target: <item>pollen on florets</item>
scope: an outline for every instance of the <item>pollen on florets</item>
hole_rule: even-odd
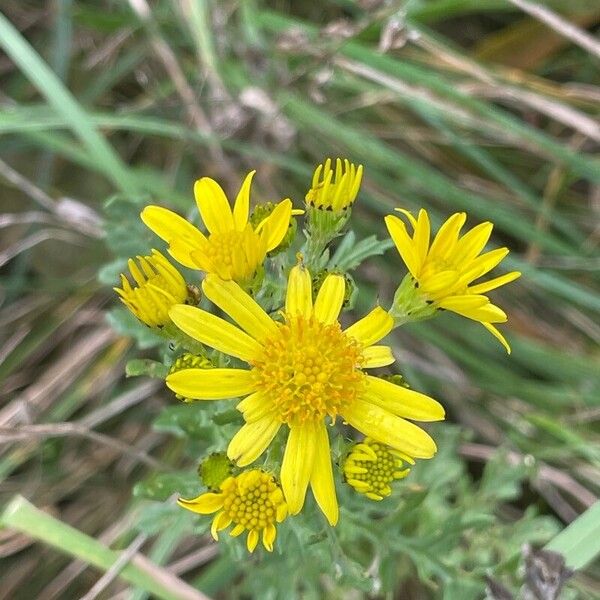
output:
[[[405,478],[409,473],[411,468],[403,468],[405,462],[414,464],[414,459],[395,450],[386,445],[367,437],[361,442],[354,445],[344,461],[343,468],[346,482],[358,492],[372,500],[379,501],[391,494],[390,484],[395,480]]]
[[[284,323],[279,326],[277,334],[264,343],[261,355],[251,363],[257,390],[268,395],[279,413],[279,417],[283,423],[298,424],[310,421],[321,421],[327,414],[332,420],[356,399],[363,389],[365,376],[359,369],[363,359],[361,348],[357,341],[343,333],[339,323],[324,324],[313,317],[286,314]]]

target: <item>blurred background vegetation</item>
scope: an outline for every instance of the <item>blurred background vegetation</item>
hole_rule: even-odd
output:
[[[596,501],[600,485],[600,340],[598,283],[600,226],[599,110],[600,8],[596,0],[529,2],[522,0],[335,0],[323,1],[203,0],[55,1],[3,0],[0,15],[0,497],[0,599],[251,597],[255,598],[481,598],[486,572],[514,591],[524,579],[517,567],[522,543],[549,544],[581,570],[568,582],[565,598],[599,598],[599,569],[592,563],[600,536],[598,505],[580,518]],[[385,237],[382,217],[396,206],[428,208],[436,226],[455,210],[467,210],[470,225],[487,219],[496,223],[493,244],[512,248],[506,267],[523,271],[522,279],[493,295],[510,316],[505,332],[514,350],[511,358],[475,324],[450,316],[405,328],[393,339],[401,371],[415,387],[439,399],[448,408],[448,423],[436,427],[441,453],[399,486],[394,521],[386,523],[389,539],[372,540],[358,523],[341,541],[332,565],[325,535],[317,532],[308,548],[280,544],[284,556],[243,558],[233,545],[217,547],[199,524],[164,500],[195,485],[195,459],[206,446],[205,425],[194,411],[183,413],[158,379],[124,377],[145,371],[147,363],[129,362],[143,351],[152,359],[157,341],[125,316],[111,290],[126,258],[157,243],[138,221],[139,206],[152,200],[191,215],[193,181],[204,174],[220,180],[231,193],[249,169],[258,169],[254,199],[273,200],[288,196],[301,205],[313,167],[327,156],[341,156],[365,165],[366,175],[353,220],[357,235]],[[390,299],[403,271],[393,250],[360,268],[360,311],[379,297]]]

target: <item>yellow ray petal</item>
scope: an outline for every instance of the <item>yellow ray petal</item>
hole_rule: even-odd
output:
[[[247,538],[247,548],[250,553],[254,551],[258,543],[259,539],[259,533],[257,529],[253,529],[249,531]]]
[[[230,525],[233,519],[224,511],[219,512],[213,519],[211,527],[211,534],[214,540],[218,542],[218,532],[224,529]]]
[[[323,422],[316,425],[315,440],[315,454],[310,481],[311,487],[316,501],[331,526],[336,526],[339,516],[339,511],[333,476],[330,447],[327,428]]]
[[[459,239],[453,251],[450,256],[450,260],[456,264],[465,263],[475,258],[483,249],[489,240],[493,227],[492,223],[485,222],[478,225],[466,233],[463,237]]]
[[[459,273],[454,270],[447,270],[434,273],[433,275],[426,277],[422,277],[419,283],[419,288],[423,293],[432,295],[440,293],[455,285],[459,279]]]
[[[327,276],[318,292],[314,307],[314,315],[321,323],[330,324],[336,322],[344,302],[345,290],[345,278],[341,275],[336,275],[332,274]]]
[[[242,413],[245,421],[249,423],[259,420],[265,416],[273,410],[273,404],[269,397],[260,392],[256,392],[246,397],[237,404],[236,409]]]
[[[259,457],[269,445],[278,431],[281,425],[280,421],[274,418],[274,414],[270,414],[252,423],[246,423],[234,436],[230,442],[227,451],[227,456],[240,467],[247,466]]]
[[[234,221],[230,205],[222,188],[217,182],[210,178],[204,177],[194,183],[194,193],[199,212],[206,227],[210,233],[223,232],[234,230]]]
[[[170,389],[186,398],[205,400],[223,399],[237,397],[248,394],[254,391],[254,381],[249,370],[226,368],[215,368],[213,369],[186,369],[169,374],[166,379],[166,384]]]
[[[508,354],[511,355],[511,348],[507,341],[500,331],[493,325],[489,323],[484,322],[480,323],[500,342],[505,349]]]
[[[276,536],[276,528],[273,524],[269,523],[263,530],[262,539],[263,545],[267,551],[272,552],[273,550],[273,546]]]
[[[487,273],[500,263],[508,254],[509,252],[508,248],[502,247],[485,253],[475,258],[468,266],[463,277],[466,283],[468,283],[482,276]]]
[[[407,210],[402,208],[395,208],[394,210],[403,214],[407,217],[413,228],[413,234],[416,229],[417,227],[417,221],[410,211]]]
[[[253,177],[257,171],[253,170],[246,177],[239,191],[235,201],[233,212],[233,219],[235,227],[238,231],[243,231],[248,223],[250,196],[250,190]]]
[[[258,355],[262,349],[257,341],[232,324],[202,309],[180,304],[172,308],[169,312],[170,319],[185,333],[197,340],[217,350],[239,358],[247,362]]]
[[[476,285],[469,287],[469,292],[476,294],[483,294],[489,291],[509,283],[515,280],[521,276],[521,273],[517,271],[513,271],[506,274]]]
[[[506,322],[507,318],[506,313],[501,309],[490,302],[485,296],[476,295],[454,296],[442,299],[439,303],[439,306],[476,321],[494,323]],[[486,302],[482,303],[484,297]]]
[[[191,253],[205,250],[207,239],[196,227],[174,212],[158,206],[150,205],[141,212],[140,216],[145,225],[151,229],[158,236],[169,244],[169,253],[180,263],[190,268],[197,268],[196,262],[192,258]]]
[[[292,315],[299,314],[308,317],[312,314],[313,303],[312,300],[312,283],[311,276],[307,268],[302,265],[296,265],[291,271],[288,280],[285,307],[286,312]]]
[[[462,212],[453,214],[440,228],[431,245],[429,252],[429,257],[444,257],[448,255],[455,246],[458,240],[458,235],[466,220],[466,213]]]
[[[381,345],[377,345],[373,346],[369,346],[363,350],[362,355],[364,362],[360,364],[362,368],[373,368],[386,366],[393,363],[395,359],[393,355],[390,347]]]
[[[417,251],[419,262],[422,266],[428,253],[430,238],[430,221],[427,212],[422,208],[419,212],[418,219],[413,239],[416,251]]]
[[[220,510],[223,506],[223,494],[206,493],[192,499],[187,499],[179,498],[177,502],[181,506],[193,512],[201,514],[210,514]]]
[[[437,449],[434,441],[423,429],[403,419],[380,407],[365,400],[359,399],[354,402],[351,407],[344,411],[343,416],[345,420],[362,433],[378,441],[416,458],[431,458],[435,453]]]
[[[418,277],[422,265],[421,264],[415,244],[406,231],[406,227],[402,221],[397,217],[392,215],[385,216],[385,221],[389,234],[408,269],[414,277]]]
[[[216,276],[209,274],[202,283],[202,288],[207,298],[229,315],[243,329],[255,339],[261,342],[277,333],[278,326],[265,312],[255,300],[250,296],[234,281],[225,281]]]
[[[436,421],[443,420],[445,416],[445,410],[439,402],[421,393],[411,390],[376,377],[367,376],[367,393],[364,398],[367,401],[373,403],[398,416],[419,421]]]
[[[281,242],[285,236],[289,228],[292,211],[292,203],[290,199],[285,199],[279,202],[270,215],[261,223],[257,229],[265,246],[265,251],[267,252],[277,247]]]
[[[378,306],[371,311],[371,312],[344,331],[346,335],[354,338],[364,347],[374,344],[383,338],[392,330],[394,322],[392,317],[382,308]]]
[[[281,470],[281,483],[290,514],[298,514],[303,506],[307,488],[313,468],[316,440],[315,426],[310,421],[304,424],[291,426],[284,454]]]

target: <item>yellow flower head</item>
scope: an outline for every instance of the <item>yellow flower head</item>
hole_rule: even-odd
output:
[[[311,188],[306,195],[307,206],[335,212],[340,212],[349,208],[355,200],[359,190],[363,173],[363,165],[357,166],[345,159],[337,158],[334,172],[331,159],[327,159],[324,164],[318,165],[314,172]]]
[[[218,541],[218,532],[233,524],[230,535],[235,537],[248,530],[247,547],[249,552],[253,552],[257,545],[261,532],[263,545],[271,553],[276,536],[276,523],[282,522],[288,514],[288,509],[281,489],[273,476],[261,470],[252,469],[235,476],[230,476],[221,483],[217,493],[209,492],[190,500],[178,499],[179,505],[193,512],[204,514],[217,513],[212,522],[211,532],[214,539]]]
[[[188,267],[219,275],[223,280],[232,280],[245,284],[250,282],[265,259],[267,253],[279,245],[287,233],[292,212],[292,202],[288,199],[281,201],[266,219],[254,228],[249,222],[249,202],[251,182],[255,171],[251,171],[246,177],[237,196],[233,211],[221,186],[214,179],[202,178],[195,183],[194,192],[199,212],[208,231],[208,236],[174,212],[158,206],[148,206],[141,213],[142,221],[169,245],[168,251],[177,261]]]
[[[466,213],[454,213],[441,227],[434,239],[430,241],[430,224],[427,212],[421,208],[417,220],[408,210],[396,209],[406,216],[413,229],[413,237],[409,235],[403,221],[398,216],[388,215],[385,220],[389,233],[418,288],[419,293],[435,308],[446,309],[479,322],[500,341],[510,354],[510,348],[504,337],[493,324],[506,322],[507,316],[499,307],[491,303],[485,293],[517,279],[521,273],[514,271],[481,283],[472,283],[496,267],[509,252],[508,248],[501,248],[481,254],[490,237],[493,227],[490,222],[481,223],[460,237],[460,232],[466,220]]]
[[[345,460],[343,466],[346,482],[357,491],[372,500],[379,501],[391,494],[390,484],[395,480],[404,478],[409,474],[410,468],[402,468],[405,461],[414,465],[414,459],[394,449],[367,437],[360,443],[355,444]]]
[[[427,396],[366,374],[364,370],[391,364],[394,360],[389,347],[375,344],[392,330],[394,320],[380,306],[344,331],[337,320],[346,295],[343,275],[331,274],[325,279],[313,303],[311,274],[301,264],[292,269],[289,277],[282,322],[274,320],[236,283],[208,275],[202,283],[205,295],[236,322],[239,327],[206,311],[191,306],[176,306],[169,312],[175,324],[193,338],[247,363],[248,368],[187,369],[169,375],[166,380],[168,387],[185,397],[206,400],[246,396],[237,406],[246,422],[229,443],[228,456],[240,466],[249,465],[265,451],[282,425],[290,429],[281,469],[282,488],[291,514],[297,514],[302,508],[309,483],[319,506],[333,526],[338,520],[338,506],[335,491],[326,416],[333,421],[338,416],[365,434],[411,456],[430,459],[436,451],[435,443],[425,431],[407,420],[434,421],[444,418],[443,406]]]
[[[133,259],[129,259],[128,264],[129,270],[135,282],[133,288],[125,275],[121,274],[121,288],[113,288],[119,295],[121,300],[136,317],[148,326],[160,328],[170,323],[169,310],[172,306],[185,302],[188,295],[186,283],[182,276],[159,251],[153,250],[151,256],[137,256],[137,264]]]

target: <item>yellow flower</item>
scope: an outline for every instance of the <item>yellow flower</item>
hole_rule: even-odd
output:
[[[395,480],[404,478],[409,474],[410,468],[402,468],[404,461],[414,465],[414,459],[396,450],[367,437],[360,443],[355,444],[345,460],[343,467],[346,482],[358,492],[375,501],[379,501],[391,494],[390,484]]]
[[[217,493],[209,492],[192,499],[178,499],[179,505],[193,512],[204,514],[217,513],[212,522],[211,533],[214,539],[218,541],[218,532],[233,524],[230,534],[233,538],[248,530],[247,547],[249,552],[253,552],[257,545],[261,533],[264,547],[271,553],[276,536],[276,523],[280,523],[286,518],[288,511],[282,491],[272,475],[257,469],[252,469],[235,476],[230,476],[221,483]]]
[[[249,202],[251,182],[255,171],[251,171],[246,177],[237,196],[233,211],[221,186],[214,179],[202,178],[195,183],[194,192],[199,212],[208,231],[208,237],[186,220],[170,210],[157,206],[148,206],[141,213],[142,221],[169,245],[168,251],[177,261],[187,267],[217,274],[224,280],[234,280],[243,284],[250,282],[265,259],[267,253],[279,245],[287,233],[292,212],[292,202],[288,199],[281,201],[267,218],[254,228],[249,222]]]
[[[238,327],[206,311],[188,306],[175,306],[170,313],[173,322],[188,335],[218,350],[246,362],[251,368],[188,369],[169,375],[166,380],[168,387],[185,397],[207,400],[247,396],[237,406],[246,422],[229,443],[228,456],[240,466],[246,466],[256,460],[270,444],[282,425],[290,428],[281,469],[281,483],[291,514],[297,514],[302,508],[309,482],[318,505],[333,526],[338,521],[338,506],[335,492],[326,417],[334,421],[338,415],[363,433],[413,457],[430,458],[436,451],[435,443],[427,433],[406,419],[433,421],[443,419],[444,411],[441,405],[429,397],[366,374],[362,370],[389,365],[394,361],[390,348],[375,344],[392,330],[394,320],[380,306],[344,331],[337,322],[345,296],[344,276],[332,274],[325,279],[313,304],[311,274],[300,264],[292,269],[289,277],[282,322],[275,321],[236,283],[210,275],[203,281],[203,291],[210,300],[238,323]]]
[[[430,224],[427,212],[421,208],[417,220],[408,210],[396,209],[407,217],[413,228],[413,237],[409,235],[403,221],[396,216],[388,215],[385,220],[390,235],[415,282],[419,292],[433,308],[446,309],[479,322],[498,339],[510,354],[510,348],[504,337],[493,324],[507,322],[507,316],[499,307],[491,303],[485,293],[517,279],[521,273],[514,271],[481,283],[472,284],[498,265],[510,251],[504,247],[481,254],[490,237],[493,227],[490,222],[481,223],[460,237],[460,232],[466,220],[466,213],[455,213],[443,224],[432,242],[430,242]]]
[[[324,164],[318,165],[313,174],[312,186],[306,195],[306,203],[310,207],[337,212],[345,210],[352,205],[359,191],[363,173],[363,165],[357,166],[344,159],[343,164],[340,158],[336,159],[335,174],[331,167],[332,161],[328,158]]]
[[[151,256],[137,256],[138,265],[133,259],[129,259],[128,264],[129,270],[137,286],[132,287],[126,276],[121,274],[121,288],[113,288],[119,295],[121,300],[136,317],[150,327],[160,328],[170,323],[169,310],[172,306],[185,302],[188,295],[185,279],[181,275],[160,252],[153,250]]]

